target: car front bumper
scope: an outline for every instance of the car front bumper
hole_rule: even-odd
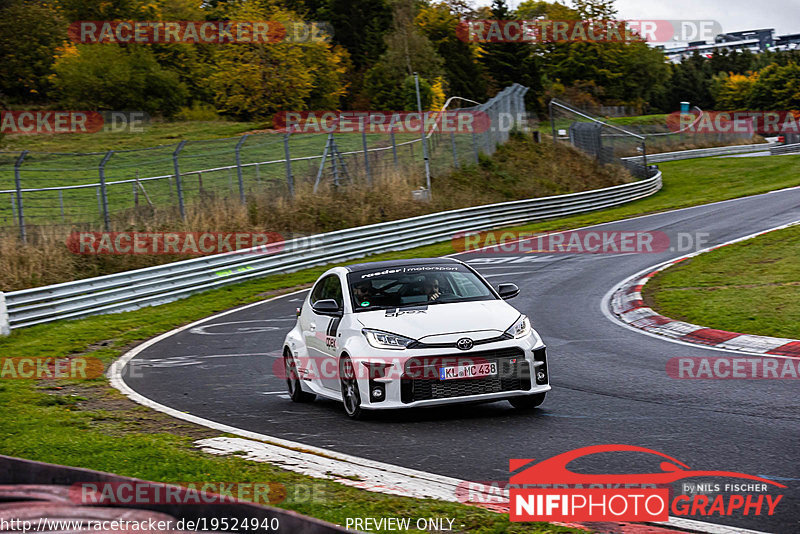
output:
[[[535,334],[521,339],[505,340],[480,346],[480,350],[463,351],[456,349],[430,349],[382,350],[369,347],[369,357],[351,357],[355,365],[361,369],[358,380],[362,409],[392,409],[440,405],[469,402],[484,402],[547,392],[551,389],[545,347]],[[469,363],[496,362],[497,375],[485,377],[442,380],[440,376],[440,368]]]

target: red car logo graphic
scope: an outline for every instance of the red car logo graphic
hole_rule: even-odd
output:
[[[738,472],[705,470],[693,470],[687,465],[672,457],[651,449],[635,446],[616,444],[609,444],[585,447],[566,452],[538,463],[511,477],[509,481],[512,485],[570,484],[668,484],[682,479],[694,477],[725,477],[745,479],[767,483],[781,488],[785,486],[765,478]],[[656,455],[668,460],[660,463],[661,472],[636,474],[587,474],[571,472],[566,466],[575,459],[603,452],[641,452]],[[510,460],[510,472],[530,463],[534,460]]]

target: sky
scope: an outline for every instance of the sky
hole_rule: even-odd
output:
[[[800,0],[617,0],[616,5],[620,19],[671,20],[714,20],[720,23],[724,31],[732,32],[753,29],[776,28],[776,35],[800,33]],[[473,0],[472,4],[478,6],[491,4],[491,0]],[[507,0],[512,9],[517,7],[521,0]]]

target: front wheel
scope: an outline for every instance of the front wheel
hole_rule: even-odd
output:
[[[284,362],[287,387],[289,395],[292,401],[300,403],[312,402],[316,397],[316,395],[303,391],[301,385],[297,370],[296,364],[293,358],[290,354],[286,353],[284,355]]]
[[[366,412],[361,407],[361,403],[356,374],[352,361],[348,356],[344,356],[340,361],[339,369],[340,373],[341,394],[346,414],[352,419],[358,420],[364,418]]]
[[[536,408],[544,402],[547,393],[539,393],[537,394],[509,398],[508,401],[514,408],[522,410],[528,410]]]

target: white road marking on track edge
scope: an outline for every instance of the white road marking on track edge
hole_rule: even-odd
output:
[[[207,419],[160,404],[135,391],[126,384],[122,376],[123,369],[134,358],[144,350],[176,334],[198,326],[208,321],[283,298],[300,294],[308,290],[303,289],[222,312],[169,331],[144,342],[123,355],[111,365],[107,373],[111,385],[134,402],[181,420],[244,438],[214,438],[196,442],[205,452],[221,454],[249,451],[246,457],[264,455],[264,460],[286,469],[317,478],[332,479],[339,483],[368,491],[418,498],[432,498],[457,503],[456,490],[463,480],[376,461],[249,431]],[[667,523],[646,523],[655,525],[710,534],[766,534],[762,532],[735,527],[671,517]],[[237,440],[235,447],[230,448],[231,440]]]
[[[642,270],[614,285],[602,298],[600,305],[602,314],[612,322],[638,333],[658,339],[699,349],[711,350],[736,354],[743,354],[780,359],[796,359],[796,356],[789,356],[769,354],[741,349],[730,349],[717,346],[694,343],[661,335],[630,325],[616,316],[611,310],[611,299],[616,292],[633,281],[653,271],[664,269],[676,264],[678,260],[685,259],[716,250],[725,246],[744,241],[776,231],[800,224],[800,220],[798,220],[754,233],[678,257],[656,264]]]
[[[122,371],[131,360],[144,350],[169,337],[217,318],[283,298],[300,294],[308,289],[296,291],[222,312],[169,331],[146,341],[124,354],[110,366],[107,375],[112,386],[134,402],[182,420],[219,431],[260,441],[280,448],[281,457],[288,461],[281,467],[303,473],[301,455],[306,454],[293,449],[301,449],[313,456],[321,456],[336,460],[335,467],[351,468],[364,473],[377,471],[386,477],[395,476],[403,477],[405,496],[421,498],[429,497],[443,489],[448,489],[443,496],[434,498],[455,502],[455,489],[462,480],[349,455],[326,449],[273,437],[219,423],[160,404],[131,389],[122,378]],[[686,529],[711,534],[764,534],[757,531],[693,520],[670,517],[669,523],[652,523],[654,524]],[[799,186],[795,186],[765,193],[704,204],[599,223],[572,229],[576,230],[629,221],[736,201],[795,189]],[[390,488],[384,483],[385,478],[380,478],[381,484],[366,484],[345,478],[330,475],[342,469],[329,470],[322,472],[304,473],[319,478],[331,478],[341,483],[380,493],[389,493]],[[607,292],[601,303],[602,311],[610,320],[639,333],[681,344],[690,344],[648,333],[625,324],[610,315],[605,304],[619,285]],[[690,346],[728,352],[735,352],[699,345]],[[443,257],[460,256],[462,253],[449,254]],[[641,275],[653,267],[636,274]]]

